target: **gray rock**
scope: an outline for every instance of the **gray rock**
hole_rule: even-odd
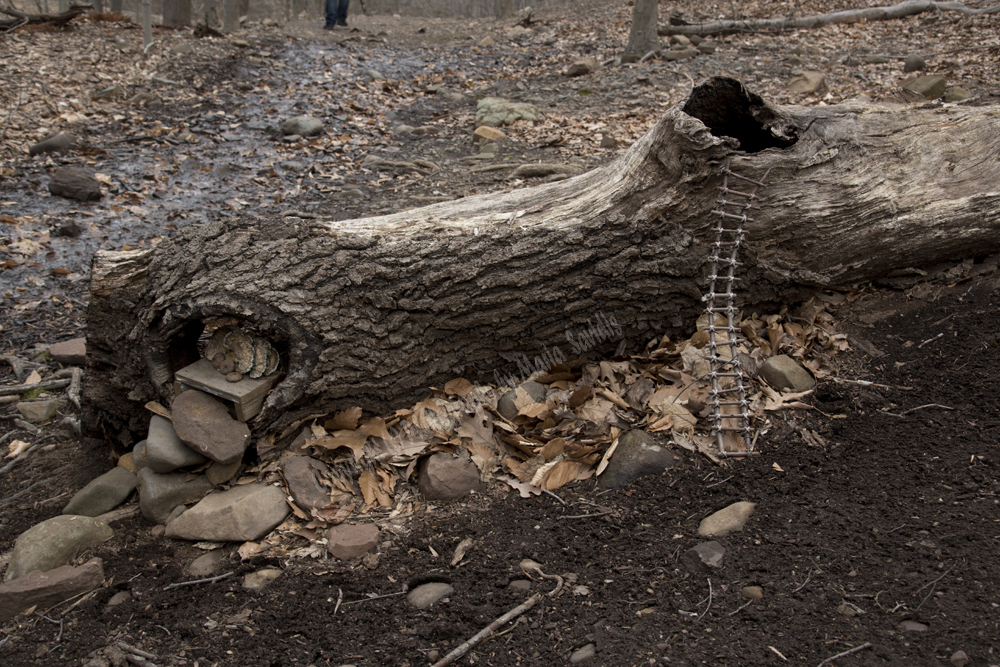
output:
[[[213,485],[220,485],[226,483],[234,477],[242,465],[242,461],[238,460],[229,464],[223,464],[215,461],[205,472],[206,476]]]
[[[165,525],[169,525],[173,521],[183,514],[188,509],[186,505],[181,504],[175,507],[169,514],[166,518],[164,522]]]
[[[800,94],[812,94],[822,91],[826,87],[824,73],[816,71],[804,71],[799,73],[790,80],[788,86],[789,92]]]
[[[109,99],[115,99],[124,97],[125,93],[125,89],[120,85],[115,85],[104,88],[94,93],[91,97],[92,100]]]
[[[247,426],[231,417],[226,406],[214,397],[196,390],[188,390],[179,395],[171,406],[174,430],[182,442],[195,451],[212,460],[227,464],[240,460],[250,441],[250,432]]]
[[[220,548],[209,551],[192,561],[187,570],[192,577],[199,578],[209,577],[218,570],[226,558],[226,551]]]
[[[25,531],[16,539],[5,578],[6,581],[14,580],[36,570],[43,572],[57,568],[69,563],[85,551],[109,539],[114,535],[114,531],[105,523],[89,517],[70,515],[60,515],[42,522]]]
[[[416,587],[407,594],[407,602],[418,609],[424,609],[428,608],[438,601],[454,593],[454,589],[451,585],[441,582],[429,582]]]
[[[706,54],[711,54],[715,53],[717,49],[717,45],[714,41],[708,40],[702,40],[696,47],[701,53]]]
[[[722,568],[726,549],[718,541],[708,541],[700,544],[688,550],[681,555],[681,562],[691,571],[697,573],[714,571]]]
[[[146,441],[145,456],[147,465],[155,472],[162,474],[172,472],[182,467],[199,465],[207,461],[206,457],[193,450],[184,444],[177,435],[170,420],[158,415],[152,415],[150,422]]]
[[[478,102],[475,120],[476,128],[483,125],[497,127],[510,125],[518,120],[525,120],[532,121],[539,120],[541,116],[534,105],[523,103],[512,102],[500,98],[486,97]]]
[[[862,56],[861,59],[864,62],[870,64],[884,64],[892,62],[891,58],[885,56],[877,55],[870,55],[866,56]]]
[[[930,628],[928,626],[922,623],[910,620],[900,622],[899,627],[902,632],[923,633],[927,632]]]
[[[99,516],[121,505],[137,487],[137,478],[135,474],[123,467],[116,467],[96,478],[74,495],[63,511],[63,515],[79,515],[93,517]]]
[[[518,579],[509,583],[507,588],[515,592],[520,593],[525,593],[531,590],[531,581],[524,579]]]
[[[36,606],[43,609],[95,589],[104,583],[103,565],[101,559],[95,558],[78,567],[66,565],[52,569],[46,572],[35,571],[17,579],[0,585],[0,622],[6,622],[32,606]]]
[[[772,386],[781,391],[788,391],[796,393],[811,390],[815,385],[815,381],[810,373],[796,361],[786,355],[779,355],[770,358],[763,363],[758,370],[758,375],[763,378]]]
[[[282,472],[291,494],[296,505],[308,513],[313,508],[322,507],[330,503],[329,487],[322,484],[319,480],[321,475],[329,472],[329,468],[325,463],[306,456],[292,456],[285,460]]]
[[[576,77],[585,75],[597,70],[597,62],[589,58],[585,58],[576,61],[569,65],[565,72],[565,76],[570,77]]]
[[[951,664],[955,667],[965,667],[969,664],[970,660],[967,654],[962,650],[958,650],[952,654],[949,660]]]
[[[669,44],[672,46],[678,46],[686,48],[692,44],[691,38],[683,35],[671,35],[669,39]]]
[[[33,156],[67,149],[75,146],[76,140],[75,135],[64,133],[59,133],[33,145],[29,149],[29,155]]]
[[[80,236],[82,232],[81,228],[76,223],[71,220],[61,220],[53,231],[52,234],[57,237],[76,238]]]
[[[393,129],[394,134],[401,135],[408,135],[412,133],[415,128],[412,126],[404,124],[399,124]]]
[[[482,486],[478,468],[469,458],[467,453],[463,451],[457,455],[445,452],[439,452],[427,457],[418,477],[418,487],[426,500],[453,500],[463,497],[471,492],[480,490]]]
[[[672,467],[674,460],[672,452],[666,447],[658,443],[652,436],[641,430],[631,430],[620,436],[617,447],[608,465],[598,479],[598,485],[603,489],[617,489],[629,484],[642,476],[661,473],[666,469]]]
[[[929,100],[937,99],[943,95],[947,87],[947,81],[944,77],[936,75],[928,75],[912,79],[902,86],[904,90],[920,95]]]
[[[146,467],[139,470],[137,477],[141,512],[146,519],[156,524],[165,524],[169,515],[177,506],[200,500],[215,488],[204,475],[188,475],[184,473],[159,474]]]
[[[365,76],[374,81],[378,81],[385,80],[386,77],[380,72],[373,69],[369,69],[364,72]]]
[[[65,167],[55,171],[50,179],[49,186],[49,192],[53,195],[81,201],[92,201],[99,200],[102,196],[100,185],[92,176],[80,169],[72,167]]]
[[[280,128],[283,135],[290,136],[295,135],[305,137],[317,135],[321,133],[323,129],[323,122],[317,118],[305,115],[302,115],[285,120],[282,124]]]
[[[746,586],[741,589],[741,592],[746,596],[753,599],[762,599],[764,595],[763,587],[759,586]]]
[[[569,662],[572,664],[581,664],[590,660],[596,656],[596,646],[592,643],[590,643],[576,650],[570,655]]]
[[[449,91],[442,94],[441,97],[444,101],[454,104],[465,103],[467,100],[466,96],[456,91]]]
[[[359,188],[347,188],[340,193],[340,197],[345,199],[356,200],[362,200],[366,198],[364,191]]]
[[[64,404],[63,400],[55,399],[25,402],[20,402],[16,404],[16,408],[27,421],[38,424],[42,424],[50,421]]]
[[[271,568],[266,568],[244,575],[243,588],[254,593],[260,593],[268,584],[281,576],[282,570]]]
[[[702,520],[699,526],[698,534],[703,537],[717,537],[726,535],[733,532],[742,530],[746,522],[755,508],[755,503],[742,501],[730,505],[716,512]]]
[[[51,358],[55,361],[62,364],[74,366],[84,366],[86,362],[86,338],[80,337],[60,342],[50,346],[48,351]]]
[[[947,88],[944,94],[944,102],[959,102],[968,99],[972,95],[966,90],[959,86],[952,86]]]
[[[259,484],[245,484],[220,493],[209,495],[176,519],[166,525],[165,537],[197,541],[247,541],[261,538],[281,523],[290,511],[283,492],[277,487]]]
[[[373,524],[340,524],[329,529],[326,534],[328,552],[339,560],[349,560],[363,555],[372,549],[378,544],[379,528]]]
[[[287,171],[295,173],[300,173],[308,171],[309,167],[307,164],[296,160],[286,160],[278,163],[279,167]]]
[[[926,69],[927,65],[923,57],[919,55],[911,55],[906,58],[904,65],[904,72],[907,73]]]
[[[514,403],[516,394],[516,390],[510,390],[503,395],[498,403],[497,409],[499,413],[509,420],[513,420],[517,416],[518,411]],[[546,387],[540,383],[533,381],[529,381],[518,386],[525,390],[532,399],[536,402],[541,402],[545,400],[546,394]]]

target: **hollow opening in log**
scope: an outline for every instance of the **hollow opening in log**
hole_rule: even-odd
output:
[[[733,138],[739,142],[740,149],[748,153],[754,153],[770,148],[784,149],[794,144],[798,138],[796,129],[792,126],[782,124],[782,119],[766,105],[761,97],[747,90],[740,82],[729,78],[717,77],[695,88],[682,110],[689,115],[702,121],[715,136]]]

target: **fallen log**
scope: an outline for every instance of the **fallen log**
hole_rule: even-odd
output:
[[[0,29],[10,30],[28,24],[40,24],[47,23],[58,26],[63,25],[93,9],[93,4],[72,4],[68,10],[55,14],[31,14],[9,7],[0,7],[0,12],[14,18],[8,19],[0,18]]]
[[[782,32],[798,29],[812,29],[834,24],[840,24],[899,19],[931,11],[947,11],[970,15],[979,15],[1000,13],[1000,5],[977,9],[968,7],[960,2],[944,2],[932,0],[906,0],[896,5],[845,10],[823,14],[795,18],[785,17],[767,19],[725,20],[710,21],[705,23],[662,26],[658,28],[658,35],[693,35],[706,36],[724,34],[766,32]]]
[[[672,109],[622,157],[601,168],[552,184],[446,202],[387,216],[346,221],[252,218],[187,227],[152,249],[97,253],[93,265],[88,330],[85,421],[90,432],[129,447],[148,421],[143,404],[172,398],[174,373],[200,358],[207,331],[229,320],[265,339],[280,353],[280,379],[249,426],[258,434],[307,413],[358,405],[381,413],[413,398],[421,389],[459,377],[485,382],[511,372],[520,375],[558,359],[613,349],[623,337],[633,353],[656,335],[688,333],[701,311],[722,164],[731,159],[733,172],[755,179],[770,170],[759,211],[748,221],[742,298],[747,307],[788,301],[817,288],[847,287],[897,270],[1000,251],[1000,107],[926,105],[913,107],[852,103],[831,107],[773,107],[732,79],[713,79],[695,89],[684,107]]]

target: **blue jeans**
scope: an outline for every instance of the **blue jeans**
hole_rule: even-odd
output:
[[[326,12],[326,26],[331,27],[335,26],[339,21],[346,24],[349,2],[349,0],[326,0],[325,8]]]

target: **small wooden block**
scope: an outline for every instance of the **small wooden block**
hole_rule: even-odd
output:
[[[187,387],[200,390],[234,404],[237,419],[243,423],[260,413],[264,399],[279,378],[277,374],[256,379],[244,375],[243,379],[234,383],[227,381],[224,375],[214,368],[209,360],[203,358],[175,373],[176,380]]]

